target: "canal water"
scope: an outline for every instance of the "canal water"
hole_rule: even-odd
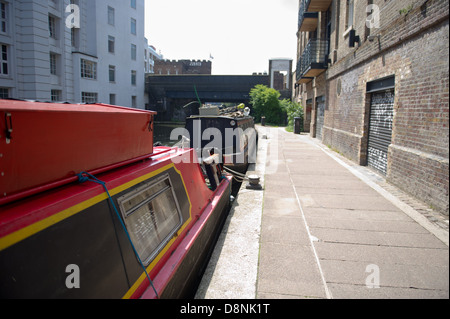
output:
[[[172,130],[176,128],[184,128],[185,124],[184,122],[155,122],[154,125],[154,143],[158,143],[157,142],[161,143],[161,145],[166,146],[172,146],[180,140],[171,140],[170,137]]]

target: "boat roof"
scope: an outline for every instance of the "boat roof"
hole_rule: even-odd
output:
[[[223,115],[193,115],[187,118],[188,119],[192,119],[211,118],[216,118],[233,120],[237,120],[252,119],[252,117],[250,116],[241,116]]]
[[[0,99],[0,110],[31,111],[63,112],[83,112],[106,113],[143,113],[156,114],[155,111],[144,110],[119,106],[100,103],[92,104],[80,104],[58,103],[53,103],[32,101],[8,99]]]
[[[0,113],[4,113],[4,121],[0,122],[0,136],[0,152],[2,159],[2,183],[0,183],[0,204],[40,192],[44,189],[54,188],[65,183],[81,171],[105,171],[137,162],[154,154],[153,147],[153,119],[156,112],[104,104],[72,104],[0,99]]]

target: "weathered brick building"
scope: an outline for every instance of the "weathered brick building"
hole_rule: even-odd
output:
[[[166,75],[177,75],[188,74],[193,75],[198,74],[207,75],[211,75],[212,69],[212,62],[204,60],[156,60],[154,68],[155,74]]]
[[[301,102],[305,108],[305,129],[325,144],[360,164],[369,166],[385,176],[387,180],[436,209],[448,214],[449,208],[449,8],[449,2],[444,0],[299,0],[298,60],[295,83],[294,99]]]

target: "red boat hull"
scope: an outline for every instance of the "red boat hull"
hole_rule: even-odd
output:
[[[211,175],[211,166],[205,166],[205,170],[217,181],[208,185],[194,150],[163,147],[153,147],[153,112],[103,105],[74,105],[25,102],[0,100],[0,114],[3,118],[0,136],[0,229],[0,298],[180,298],[191,297],[228,212],[232,177],[220,174]],[[77,285],[72,285],[72,278],[78,278]]]
[[[207,261],[223,222],[227,216],[231,186],[231,177],[224,177],[215,192],[206,187],[199,165],[191,162],[190,158],[195,155],[193,150],[173,150],[138,163],[115,169],[95,176],[104,182],[115,203],[120,197],[166,175],[170,177],[183,217],[182,224],[175,234],[145,268],[152,280],[158,295],[154,291],[138,261],[113,210],[103,187],[95,182],[72,183],[20,201],[0,206],[0,298],[189,298]],[[68,290],[65,283],[69,275],[65,270],[70,263],[80,267],[81,288]],[[155,149],[156,153],[161,153],[162,149]]]

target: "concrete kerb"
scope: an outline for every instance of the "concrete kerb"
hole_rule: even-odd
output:
[[[250,164],[246,176],[259,175],[262,190],[256,190],[246,189],[247,181],[243,182],[238,194],[235,199],[204,274],[194,299],[256,299],[256,293],[260,244],[261,218],[262,218],[265,174],[268,141],[266,130],[256,127],[259,134],[257,160],[257,164]]]

